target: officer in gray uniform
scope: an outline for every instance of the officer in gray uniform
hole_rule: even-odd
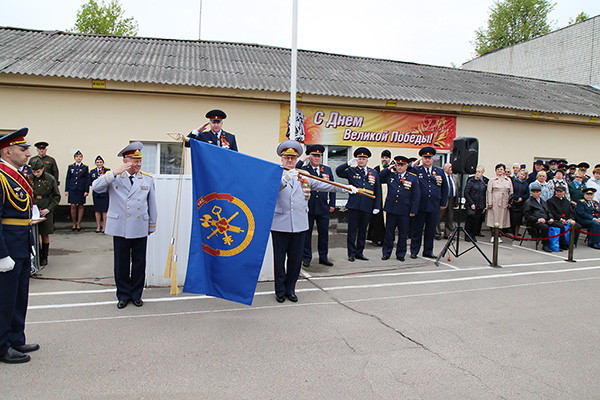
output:
[[[356,187],[351,187],[347,190],[300,175],[295,167],[297,162],[298,156],[302,151],[302,147],[299,142],[292,140],[286,140],[278,146],[277,153],[281,158],[283,167],[291,169],[283,172],[271,230],[274,255],[275,273],[275,292],[277,302],[282,303],[287,298],[293,302],[297,302],[298,298],[295,294],[295,285],[300,274],[306,232],[308,228],[308,201],[310,197],[311,189],[326,192],[347,192],[358,193]]]
[[[92,185],[93,190],[99,193],[109,192],[109,206],[105,234],[113,235],[114,251],[114,271],[118,302],[117,307],[121,309],[127,306],[128,302],[132,301],[135,306],[139,307],[143,306],[142,295],[145,279],[147,236],[156,230],[157,211],[154,182],[151,175],[140,171],[142,160],[141,150],[143,146],[141,142],[133,142],[122,150],[117,156],[123,157],[124,164],[96,179]]]

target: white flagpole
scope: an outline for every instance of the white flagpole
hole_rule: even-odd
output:
[[[293,0],[292,36],[291,63],[291,77],[290,100],[290,111],[289,122],[290,132],[294,132],[292,136],[290,133],[290,139],[297,140],[298,133],[296,130],[296,95],[297,87],[296,89],[297,71],[297,22],[298,4],[298,0]]]
[[[199,18],[199,27],[198,36],[198,40],[201,40],[201,30],[202,12],[202,0],[199,0],[200,5]]]

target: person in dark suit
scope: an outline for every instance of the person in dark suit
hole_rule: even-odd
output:
[[[529,197],[529,183],[527,183],[528,171],[523,168],[518,172],[517,176],[512,177],[513,191],[512,197],[509,201],[511,205],[510,212],[511,227],[512,231],[515,235],[520,235],[519,231],[523,221],[523,209],[524,203]]]
[[[113,236],[114,254],[114,269],[115,281],[117,289],[118,309],[125,308],[131,300],[136,307],[143,306],[142,295],[145,280],[147,237],[156,230],[157,208],[153,177],[149,174],[141,171],[142,157],[141,150],[143,146],[141,142],[133,142],[118,153],[118,157],[123,157],[123,164],[113,170],[109,171],[93,182],[92,189],[96,192],[109,194],[109,205],[105,233]],[[136,206],[130,207],[131,202]]]
[[[420,200],[419,211],[415,217],[414,227],[411,239],[411,258],[416,259],[423,242],[423,256],[429,258],[437,258],[433,253],[434,243],[434,239],[439,213],[447,206],[448,188],[448,184],[443,169],[433,165],[433,156],[437,153],[434,147],[426,146],[419,151],[421,159],[414,162],[410,171],[417,175],[421,193]]]
[[[367,239],[372,241],[373,245],[378,246],[382,246],[386,230],[385,227],[384,214],[385,213],[381,212],[376,214],[372,214],[371,217],[367,232]],[[390,165],[391,157],[391,152],[386,149],[381,152],[381,164],[374,167],[375,170],[379,173]],[[383,205],[379,204],[376,208],[383,209]],[[382,190],[382,201],[384,196]]]
[[[70,207],[70,211],[72,222],[72,231],[81,231],[81,221],[83,217],[84,209],[84,205],[89,192],[90,181],[89,178],[89,170],[88,166],[82,163],[83,156],[80,150],[77,150],[74,154],[74,163],[68,166],[67,171],[65,187],[65,193],[71,206]]]
[[[580,230],[582,225],[576,222],[575,211],[566,195],[567,189],[565,185],[557,185],[554,189],[554,196],[550,198],[547,202],[550,216],[566,228],[569,229],[572,221],[576,229]],[[568,244],[565,237],[561,235],[560,240],[561,249],[565,250],[568,249]],[[578,242],[579,232],[573,230],[572,235],[574,232],[574,243]]]
[[[223,120],[227,118],[225,112],[215,109],[206,113],[206,117],[209,121],[200,127],[192,131],[188,136],[189,137],[235,151],[238,151],[235,135],[225,131],[222,128],[223,124]],[[207,126],[210,126],[210,130],[204,131]],[[187,142],[185,147],[189,147],[189,142]]]
[[[534,231],[536,237],[547,238],[550,227],[557,227],[561,229],[561,234],[564,230],[564,226],[554,220],[551,216],[546,202],[541,197],[542,188],[540,184],[534,181],[530,186],[530,197],[525,201],[523,214],[528,227]],[[544,251],[549,252],[553,251],[548,246],[550,243],[548,238],[542,241]]]
[[[465,206],[467,210],[465,225],[465,229],[472,241],[477,242],[476,234],[478,229],[480,229],[482,220],[486,209],[486,200],[487,186],[483,179],[483,168],[477,168],[475,175],[467,180],[464,191],[464,195],[466,203]],[[526,184],[528,195],[528,184]]]
[[[454,213],[455,199],[458,195],[458,189],[457,180],[452,170],[452,163],[446,163],[443,167],[446,180],[448,183],[448,202],[446,208],[440,211],[437,226],[435,239],[439,241],[442,237],[442,233],[444,240],[448,238],[454,229]],[[444,222],[444,228],[443,233],[441,226]]]
[[[28,300],[31,259],[31,250],[34,243],[31,226],[31,207],[33,199],[33,193],[28,181],[19,171],[20,167],[24,166],[31,155],[25,139],[29,129],[23,128],[0,138],[0,249],[0,361],[11,364],[29,362],[31,357],[25,353],[40,349],[38,344],[27,344],[24,332]]]
[[[104,232],[106,225],[109,202],[108,193],[98,193],[93,190],[93,199],[95,218],[97,224],[96,233],[100,233]],[[93,183],[97,179],[101,177],[111,169],[104,167],[104,160],[99,154],[95,160],[96,167],[90,173],[90,183]]]
[[[336,197],[335,192],[322,192],[318,190],[313,190],[308,201],[308,228],[305,239],[302,265],[309,268],[312,257],[312,232],[316,221],[318,236],[318,244],[319,264],[331,267],[333,264],[328,257],[328,244],[329,214],[335,210]],[[307,159],[297,161],[296,168],[301,168],[306,171],[315,176],[332,181],[334,181],[333,174],[331,168],[322,164],[322,157],[325,150],[324,146],[316,144],[307,148],[306,152],[309,162],[306,166],[302,163]]]
[[[534,169],[529,175],[527,181],[530,184],[535,181],[536,181],[538,172],[543,171],[544,171],[544,162],[541,160],[536,160],[534,164]]]
[[[379,175],[381,183],[387,185],[387,195],[385,203],[384,210],[387,214],[386,232],[383,243],[382,254],[382,260],[386,260],[390,258],[393,247],[396,228],[398,230],[398,241],[396,249],[396,258],[400,261],[405,261],[405,257],[407,250],[407,239],[409,231],[410,217],[414,217],[418,211],[420,199],[420,188],[416,176],[412,173],[407,172],[408,164],[408,158],[403,156],[396,156],[394,159],[395,164],[381,171]]]
[[[576,217],[579,223],[584,227],[588,229],[588,232],[596,234],[597,235],[589,235],[589,247],[600,250],[600,236],[596,236],[600,233],[600,206],[598,202],[594,200],[594,195],[596,192],[596,188],[583,188],[584,199],[579,200],[575,209]]]
[[[348,210],[348,225],[347,242],[348,260],[352,262],[356,259],[363,260],[368,260],[363,253],[366,241],[366,233],[371,214],[376,214],[381,211],[377,207],[381,202],[381,187],[377,171],[367,166],[368,160],[371,155],[370,150],[364,147],[359,147],[354,152],[354,158],[347,163],[342,164],[336,168],[336,173],[338,177],[347,179],[350,184],[362,191],[375,196],[375,199],[356,194],[350,195],[346,206]],[[357,167],[352,167],[353,163],[357,163]]]

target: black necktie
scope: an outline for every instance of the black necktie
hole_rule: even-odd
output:
[[[130,181],[132,186],[133,186],[134,178],[134,176],[132,175],[130,175],[129,178]]]

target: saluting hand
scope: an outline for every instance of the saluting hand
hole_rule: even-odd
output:
[[[197,129],[198,132],[203,132],[205,128],[209,125],[209,122],[206,123],[200,127],[198,128]]]
[[[131,165],[131,163],[126,161],[121,165],[113,170],[114,175],[116,176],[121,174],[127,170],[130,169]]]

